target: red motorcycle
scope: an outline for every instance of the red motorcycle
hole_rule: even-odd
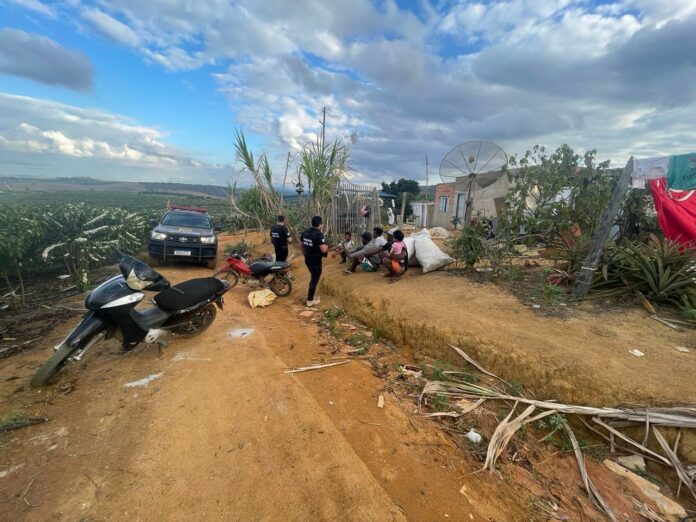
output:
[[[264,258],[248,264],[243,256],[237,253],[232,253],[227,258],[227,265],[220,268],[213,277],[229,282],[230,289],[238,284],[240,278],[244,284],[256,287],[267,288],[280,297],[288,296],[292,290],[292,278],[288,273],[291,267],[290,263],[269,260]]]

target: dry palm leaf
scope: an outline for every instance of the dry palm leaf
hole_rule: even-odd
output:
[[[584,456],[577,440],[572,430],[567,422],[563,422],[563,426],[571,442],[578,464],[580,473],[586,490],[592,503],[599,509],[606,513],[609,518],[613,521],[617,521],[616,517],[611,509],[604,499],[603,499],[594,485],[589,478],[585,465]]]
[[[423,390],[421,396],[436,393],[449,396],[463,398],[480,398],[508,400],[528,404],[542,409],[555,410],[560,413],[586,415],[612,419],[644,423],[649,415],[649,422],[653,425],[689,428],[696,428],[696,407],[652,408],[646,408],[642,409],[633,407],[611,408],[591,407],[565,404],[549,401],[541,401],[508,395],[493,389],[467,383],[460,383],[445,381],[428,381]]]
[[[534,417],[527,419],[536,408],[532,404],[517,417],[511,421],[509,421],[517,405],[517,402],[508,415],[498,426],[492,436],[489,443],[484,468],[488,468],[491,472],[493,471],[497,460],[507,446],[513,435],[524,425],[535,421],[555,413],[554,411],[546,411]]]
[[[472,358],[461,349],[453,345],[449,344],[449,346],[453,349],[469,363],[483,373],[490,376],[495,378],[503,382],[507,383],[508,382],[499,377],[495,374],[489,371],[484,368]]]
[[[689,490],[696,499],[696,488],[694,485],[692,477],[689,475],[684,467],[681,463],[676,454],[669,445],[662,435],[654,425],[653,428],[653,432],[658,442],[668,457],[680,480]]]

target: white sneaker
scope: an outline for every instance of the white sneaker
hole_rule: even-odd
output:
[[[307,307],[311,307],[314,306],[315,301],[306,301],[306,305]]]
[[[312,301],[313,305],[321,304],[320,303],[320,297],[315,296],[314,300]]]

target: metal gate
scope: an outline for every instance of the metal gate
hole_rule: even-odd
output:
[[[378,191],[374,187],[355,185],[347,182],[340,185],[334,192],[331,219],[331,234],[334,239],[338,239],[346,232],[351,232],[356,243],[360,234],[365,231],[370,231],[380,223],[380,211]]]

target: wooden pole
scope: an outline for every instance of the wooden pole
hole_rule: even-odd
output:
[[[408,192],[402,192],[402,201],[401,206],[400,221],[398,225],[403,226],[404,221],[405,217],[406,203]]]
[[[632,156],[624,168],[612,195],[609,203],[600,221],[600,223],[594,235],[593,241],[575,284],[572,294],[573,299],[582,299],[588,292],[598,265],[601,259],[604,247],[609,237],[614,220],[619,211],[622,200],[629,185],[634,163]]]

